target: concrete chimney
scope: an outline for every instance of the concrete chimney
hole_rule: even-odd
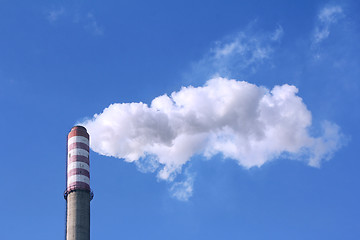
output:
[[[67,202],[66,233],[66,240],[90,240],[90,202],[93,198],[93,194],[90,187],[90,176],[89,153],[89,135],[85,127],[79,126],[73,127],[68,135],[67,142],[67,187],[64,196]]]

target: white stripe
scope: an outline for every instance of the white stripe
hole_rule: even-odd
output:
[[[88,164],[83,162],[73,162],[69,164],[68,165],[68,172],[73,169],[80,168],[80,169],[84,169],[88,171],[90,171],[90,168]]]
[[[74,136],[69,139],[68,140],[68,146],[73,143],[78,142],[83,143],[87,145],[89,145],[89,141],[88,138],[81,136]]]
[[[77,148],[70,150],[68,153],[68,157],[74,156],[75,155],[79,155],[87,157],[89,157],[89,152],[86,150],[78,148]]]
[[[90,185],[90,180],[87,176],[81,175],[73,175],[69,177],[68,178],[68,186],[75,182],[81,182],[86,183]]]

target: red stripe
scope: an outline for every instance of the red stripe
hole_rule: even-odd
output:
[[[78,148],[86,150],[89,152],[89,146],[87,144],[80,142],[75,142],[71,144],[68,147],[68,151],[72,150],[73,149]]]
[[[67,188],[68,191],[76,189],[83,189],[90,190],[90,188],[89,184],[81,182],[73,182],[75,183],[71,183]]]
[[[69,158],[68,156],[68,164],[72,163],[73,162],[82,162],[87,163],[90,167],[89,158],[81,155],[74,155]]]
[[[67,176],[69,177],[75,175],[82,175],[90,178],[90,174],[89,171],[88,171],[84,169],[78,168],[73,168],[75,169],[70,169],[72,170],[68,171],[68,175]]]
[[[68,139],[69,139],[74,136],[81,136],[85,137],[89,139],[89,135],[86,131],[77,129],[73,129],[68,135]]]
[[[70,130],[78,130],[87,131],[85,127],[80,125],[77,125],[71,128],[73,129]]]

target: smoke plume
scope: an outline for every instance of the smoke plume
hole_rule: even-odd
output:
[[[124,159],[129,162],[134,162],[145,171],[157,171],[159,179],[172,181],[176,175],[181,172],[183,166],[195,155],[201,155],[207,158],[219,154],[225,158],[232,159],[245,168],[259,167],[267,162],[280,157],[291,159],[300,159],[315,167],[320,166],[321,162],[330,158],[334,152],[339,148],[341,135],[338,126],[329,122],[323,122],[322,133],[318,136],[312,136],[309,132],[312,122],[311,113],[297,94],[298,90],[295,86],[287,85],[275,86],[272,90],[246,82],[219,78],[213,78],[200,87],[185,86],[180,90],[169,95],[163,95],[153,99],[150,106],[144,103],[113,103],[100,114],[95,114],[93,118],[82,123],[88,130],[91,136],[91,149],[100,154]],[[192,192],[190,184],[186,191]]]

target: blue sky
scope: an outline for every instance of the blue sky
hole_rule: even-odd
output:
[[[93,150],[90,154],[91,168],[91,186],[95,194],[91,207],[91,239],[360,239],[359,176],[359,94],[360,58],[359,3],[355,1],[205,1],[11,1],[2,0],[0,11],[0,67],[1,151],[0,184],[3,194],[0,200],[0,230],[2,239],[65,239],[65,201],[62,196],[65,187],[66,135],[75,123],[95,123],[89,126]],[[204,101],[207,96],[244,96],[231,109],[224,110],[231,121],[218,127],[216,102]],[[110,132],[115,137],[106,142],[101,136],[104,121],[113,126],[124,126],[130,130],[140,130],[136,137],[113,127]],[[160,122],[164,115],[169,120],[169,130],[158,124],[155,133],[145,119]],[[260,103],[264,112],[259,125],[254,124],[259,118],[248,117],[261,108],[251,109],[252,103]],[[204,115],[210,121],[195,122],[186,114],[188,109]],[[272,122],[270,116],[291,111],[291,117]],[[270,114],[267,110],[285,96],[286,103]],[[129,102],[142,107],[139,115],[132,113]],[[109,115],[101,115],[112,103],[116,111],[108,111]],[[165,154],[163,150],[170,146],[175,155]],[[130,141],[143,144],[121,148]],[[231,113],[243,112],[241,121]],[[237,122],[250,124],[236,129]],[[187,145],[176,145],[182,138]],[[124,103],[120,111],[116,103]],[[94,113],[103,120],[97,122]],[[270,136],[264,129],[271,130]]]

